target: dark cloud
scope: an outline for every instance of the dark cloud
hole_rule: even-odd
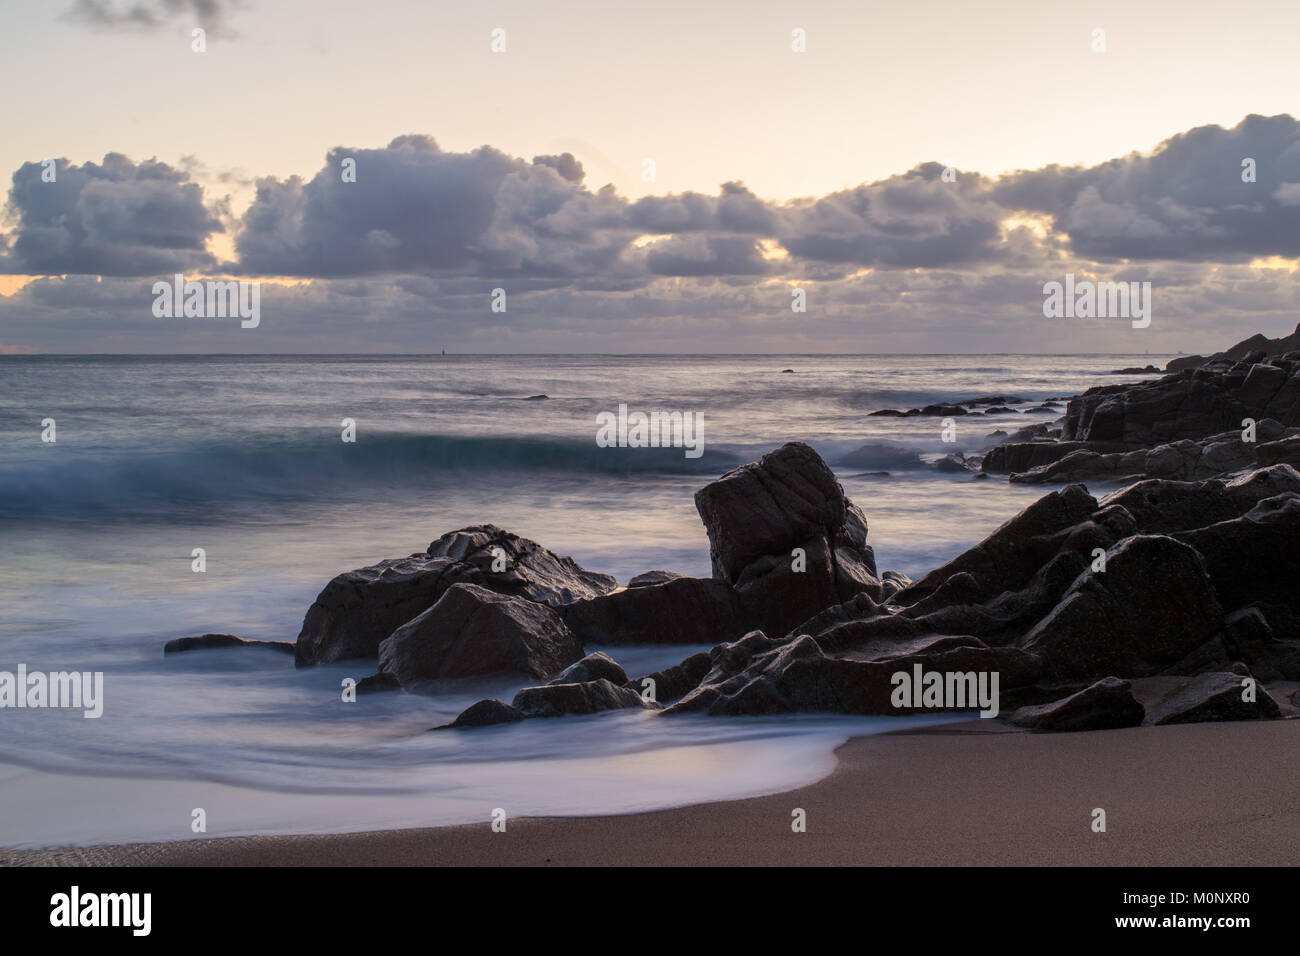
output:
[[[582,183],[585,177],[585,171],[582,164],[570,153],[566,152],[559,155],[551,155],[535,156],[532,161],[534,165],[543,165],[555,169],[565,180],[577,184]]]
[[[153,30],[174,23],[200,27],[212,33],[227,31],[230,14],[241,4],[236,0],[77,0],[65,14],[69,20],[102,29],[120,29]]]
[[[1005,207],[1049,213],[1057,230],[1068,236],[1076,253],[1095,258],[1225,260],[1271,255],[1300,256],[1300,206],[1288,184],[1300,182],[1300,123],[1288,115],[1269,117],[1250,115],[1230,130],[1217,126],[1198,127],[1164,141],[1150,156],[1134,154],[1089,168],[1055,166],[1005,176],[990,188],[989,197]],[[1244,182],[1242,162],[1254,160],[1256,182]]]
[[[53,274],[68,273],[119,276],[142,275],[212,267],[216,261],[204,249],[211,233],[223,231],[218,217],[205,205],[202,189],[183,172],[151,159],[137,164],[118,154],[107,154],[101,164],[87,163],[78,167],[61,158],[54,165],[54,182],[45,181],[43,163],[27,162],[14,173],[9,198],[9,214],[17,223],[8,252],[0,261],[0,271],[21,274]]]

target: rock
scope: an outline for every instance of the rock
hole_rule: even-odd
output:
[[[386,673],[378,673],[366,677],[357,682],[355,689],[357,694],[364,694],[385,692],[402,690],[401,685],[394,675]]]
[[[552,608],[521,598],[500,594],[473,584],[457,584],[446,591],[436,604],[393,632],[379,647],[379,670],[396,678],[404,688],[428,680],[497,673],[520,673],[544,680],[582,657],[581,645]]]
[[[1151,708],[1145,723],[1157,725],[1218,721],[1275,719],[1281,716],[1279,706],[1259,683],[1254,686],[1255,701],[1242,700],[1247,691],[1246,683],[1249,679],[1235,673],[1211,672],[1199,675],[1170,693]]]
[[[1259,333],[1238,343],[1226,350],[1207,357],[1196,355],[1176,358],[1167,363],[1165,372],[1179,372],[1214,363],[1234,361],[1253,354],[1260,359],[1272,356],[1283,356],[1300,347],[1300,324],[1292,335],[1274,339],[1270,339]]]
[[[289,654],[294,654],[294,644],[289,642],[261,641],[243,639],[229,634],[205,634],[200,636],[178,638],[167,642],[164,646],[164,655],[194,650],[233,647],[258,647]]]
[[[921,469],[925,464],[918,453],[901,445],[890,443],[876,443],[864,445],[840,458],[838,464],[847,467],[887,470],[892,469],[898,470]]]
[[[548,682],[549,684],[578,683],[604,679],[619,685],[625,684],[628,680],[627,674],[619,664],[602,652],[595,652],[566,668]]]
[[[1066,698],[1042,705],[1021,707],[1008,718],[1011,723],[1033,729],[1048,731],[1075,731],[1109,729],[1141,725],[1146,711],[1133,695],[1131,683],[1112,677],[1107,677]]]
[[[974,470],[972,465],[964,455],[957,453],[951,453],[937,460],[933,464],[934,469],[942,473],[968,473]]]
[[[1175,533],[1178,539],[1194,548],[1202,555],[1215,589],[1229,608],[1257,602],[1276,603],[1300,612],[1300,546],[1300,494],[1284,493],[1260,501],[1244,515],[1196,529]]]
[[[576,602],[561,609],[561,614],[567,626],[583,644],[710,644],[731,635],[745,632],[745,614],[735,590],[724,582],[710,579],[680,577],[663,583],[639,586]]]
[[[525,718],[525,714],[513,706],[509,705],[498,699],[493,698],[479,701],[469,707],[450,723],[433,728],[437,730],[456,728],[469,728],[521,721]]]
[[[915,664],[927,671],[972,675],[999,673],[1001,683],[1011,687],[1032,682],[1039,674],[1033,657],[1015,648],[989,648],[972,639],[934,638],[928,643],[916,641],[897,656],[873,660],[860,659],[864,656],[829,656],[812,636],[806,635],[787,641],[772,641],[757,631],[740,641],[711,650],[714,667],[697,688],[665,711],[665,715],[702,711],[715,715],[767,714],[809,711],[864,714],[901,714],[926,709],[894,706],[895,673],[911,673]],[[946,709],[979,710],[979,703],[968,701]]]
[[[1080,523],[1089,521],[1098,504],[1081,485],[1071,485],[1045,496],[1005,523],[976,546],[939,568],[927,574],[896,597],[897,604],[912,604],[931,594],[952,576],[960,572],[970,573],[977,587],[973,598],[990,598],[1004,591],[1022,588],[1060,550],[1062,534]]]
[[[630,708],[659,709],[659,704],[643,700],[635,691],[614,685],[608,680],[602,679],[590,682],[548,685],[521,689],[513,699],[513,707],[527,717],[556,717],[568,714],[589,714],[612,709]]]
[[[664,704],[676,700],[697,686],[710,670],[712,666],[710,655],[705,651],[688,657],[678,664],[638,679],[626,682],[624,686],[642,695],[649,687],[643,682],[648,679],[654,682],[652,699]]]
[[[714,578],[734,584],[746,566],[761,557],[785,552],[818,535],[833,536],[846,519],[845,496],[833,472],[808,445],[793,441],[753,462],[734,469],[695,493],[695,502],[709,537]]]
[[[1090,568],[1077,578],[1058,605],[1018,643],[1041,660],[1048,680],[1093,679],[1119,674],[1129,678],[1155,675],[1210,639],[1222,626],[1223,614],[1201,556],[1192,548],[1169,536],[1137,535],[1125,539],[1106,553],[1105,571],[1093,573]]]
[[[1131,375],[1136,374],[1159,373],[1160,370],[1153,365],[1148,364],[1146,367],[1130,367],[1114,371],[1110,374],[1118,374]]]
[[[790,374],[794,373],[794,369],[788,369],[788,368],[782,370],[782,374]]]
[[[687,576],[677,572],[662,570],[652,570],[637,575],[630,579],[627,585],[628,588],[633,588],[665,583],[669,581],[680,579]]]
[[[535,395],[529,396],[524,399],[526,401],[533,401],[548,400],[549,396],[545,394],[539,394]]]
[[[299,667],[350,659],[375,659],[380,641],[430,607],[453,585],[464,582],[556,607],[613,590],[618,585],[614,577],[584,570],[568,557],[559,556],[532,542],[491,525],[479,525],[453,532],[432,543],[426,552],[343,573],[328,583],[307,611],[294,653]],[[504,557],[506,571],[494,573],[495,547]]]

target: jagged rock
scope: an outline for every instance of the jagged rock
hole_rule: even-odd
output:
[[[811,711],[866,714],[894,714],[914,712],[925,708],[894,706],[895,673],[912,671],[914,665],[946,674],[999,674],[1000,683],[1010,687],[1033,682],[1040,674],[1035,658],[1015,648],[990,648],[968,638],[937,637],[893,649],[891,657],[872,660],[863,659],[870,652],[830,657],[809,634],[782,643],[756,632],[733,644],[723,645],[710,652],[714,666],[698,687],[664,712],[669,715],[703,710],[716,716]],[[947,709],[979,709],[975,705]]]
[[[472,584],[458,584],[448,589],[436,604],[395,631],[379,645],[379,671],[395,676],[404,688],[427,680],[509,672],[545,679],[583,657],[581,645],[552,608],[521,598],[500,594]]]
[[[962,453],[951,453],[939,459],[932,464],[935,470],[944,473],[966,473],[974,470],[972,461],[967,459]]]
[[[1300,493],[1300,473],[1290,465],[1279,465],[1253,471],[1226,482],[1217,479],[1195,482],[1149,479],[1132,484],[1105,497],[1101,504],[1121,506],[1132,515],[1138,527],[1149,533],[1170,533],[1198,528],[1242,516],[1261,500],[1285,493]]]
[[[728,584],[717,580],[681,577],[662,583],[631,588],[573,603],[560,610],[566,624],[582,643],[609,644],[647,643],[652,644],[708,644],[746,630],[740,599]]]
[[[289,642],[262,641],[243,639],[231,634],[205,634],[200,636],[178,638],[167,642],[164,646],[164,655],[194,650],[233,647],[258,647],[289,654],[294,653],[294,644]]]
[[[633,588],[665,583],[669,581],[680,579],[687,576],[677,572],[662,570],[651,570],[637,575],[630,579],[627,585],[628,588]]]
[[[355,689],[358,694],[364,694],[385,692],[402,690],[401,684],[394,675],[380,672],[366,677],[357,682]]]
[[[515,697],[511,705],[526,717],[556,717],[568,714],[589,714],[612,709],[630,708],[659,709],[659,704],[644,700],[637,692],[615,685],[608,680],[600,679],[591,682],[548,685],[521,689]]]
[[[522,721],[526,715],[515,707],[495,698],[478,701],[469,707],[450,723],[434,728],[435,730],[476,727]]]
[[[479,525],[449,533],[431,544],[427,552],[343,573],[329,582],[306,613],[294,654],[299,667],[348,659],[375,659],[380,641],[430,607],[453,585],[464,582],[555,607],[611,591],[618,585],[614,577],[585,570],[569,558],[555,554],[530,541],[491,525]],[[499,548],[505,562],[505,571],[493,571],[494,562],[501,566],[493,549]]]
[[[579,661],[566,668],[548,682],[549,684],[578,683],[604,679],[616,684],[624,684],[629,680],[622,666],[602,652],[595,652],[586,656]]]
[[[1045,496],[1005,523],[975,547],[926,575],[895,597],[896,603],[910,605],[933,592],[953,575],[963,571],[972,575],[978,592],[971,596],[991,598],[1004,591],[1022,588],[1059,550],[1061,533],[1089,519],[1098,505],[1081,485],[1071,485]]]
[[[1011,723],[1033,729],[1057,732],[1108,729],[1141,725],[1146,711],[1134,696],[1130,682],[1111,677],[1107,677],[1063,699],[1041,705],[1021,707],[1008,718]]]
[[[645,677],[626,682],[624,686],[640,694],[649,689],[644,681],[648,679],[654,682],[652,699],[664,704],[676,700],[698,685],[712,667],[711,657],[706,651],[689,656],[679,663],[663,670],[654,672]]]
[[[1300,612],[1300,546],[1300,494],[1284,493],[1260,501],[1244,515],[1201,528],[1175,533],[1177,538],[1196,549],[1202,556],[1218,594],[1229,607],[1242,606],[1254,602],[1276,603]]]
[[[843,526],[846,516],[845,496],[833,472],[808,445],[793,441],[753,462],[736,468],[696,492],[695,502],[709,537],[714,578],[734,584],[748,564],[761,557],[784,553],[818,535],[830,538]]]
[[[1124,540],[1106,553],[1105,571],[1082,573],[1058,605],[1024,637],[1019,646],[1039,657],[1049,680],[1092,679],[1118,674],[1136,678],[1158,673],[1201,645],[1222,628],[1223,613],[1201,556],[1192,548],[1169,536],[1137,535]]]
[[[1235,673],[1212,672],[1199,675],[1169,694],[1152,707],[1145,722],[1152,725],[1176,724],[1215,721],[1276,719],[1280,716],[1280,708],[1260,683],[1254,686],[1255,701],[1243,700],[1249,679]]]

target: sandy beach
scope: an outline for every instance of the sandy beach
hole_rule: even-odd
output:
[[[2,853],[4,865],[286,866],[307,865],[630,865],[1088,865],[1291,865],[1300,831],[1300,721],[1286,720],[1134,728],[1071,734],[1022,734],[978,721],[938,729],[859,737],[839,748],[837,770],[813,786],[766,797],[622,816],[509,820],[505,833],[493,833],[486,819],[482,825],[319,836],[267,836]],[[791,832],[791,812],[798,807],[807,812],[807,833]],[[1092,811],[1106,810],[1107,832],[1092,832]]]

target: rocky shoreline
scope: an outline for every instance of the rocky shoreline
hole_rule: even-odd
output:
[[[356,691],[428,693],[442,679],[511,672],[535,680],[511,701],[480,700],[445,728],[455,729],[625,708],[654,710],[658,719],[689,712],[724,715],[818,712],[890,715],[930,710],[972,710],[976,677],[992,676],[997,711],[1016,725],[1046,732],[1205,721],[1273,719],[1296,712],[1287,687],[1300,673],[1300,398],[1300,351],[1256,348],[1176,370],[1154,381],[1102,386],[1069,400],[1059,426],[1035,424],[979,457],[951,456],[951,469],[1005,475],[1013,482],[1061,484],[967,551],[918,580],[877,567],[865,513],[846,496],[832,469],[808,446],[794,441],[705,485],[694,498],[710,542],[712,576],[699,579],[657,569],[635,577],[626,585],[491,524],[446,533],[422,553],[347,572],[329,582],[308,611],[292,652],[299,667],[349,660],[374,669]],[[631,677],[614,660],[586,648],[621,644],[712,644],[664,671]],[[964,415],[1022,400],[994,396],[885,415]],[[227,634],[169,642],[168,653],[249,643]],[[936,677],[925,693],[899,700],[899,674]],[[1127,483],[1098,500],[1083,481]]]

